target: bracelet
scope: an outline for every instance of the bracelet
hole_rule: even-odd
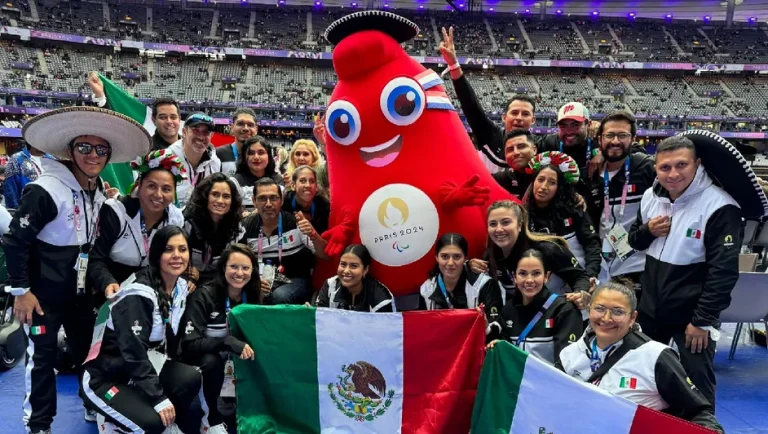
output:
[[[448,66],[448,71],[453,71],[458,69],[461,68],[461,65],[457,62],[453,64]]]
[[[320,235],[316,232],[318,231],[313,230],[312,234],[309,237],[311,241],[316,241],[319,236]]]

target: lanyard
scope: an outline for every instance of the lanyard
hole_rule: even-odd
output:
[[[278,264],[282,266],[283,241],[282,237],[283,231],[282,218],[282,214],[278,214],[278,219]],[[260,222],[258,243],[257,248],[258,258],[258,262],[261,263],[263,262],[262,257],[262,250],[264,233],[263,232],[263,222]]]
[[[239,155],[237,147],[237,142],[235,142],[231,144],[231,146],[233,153],[235,161],[237,161]]]
[[[591,139],[587,138],[586,157],[586,162],[588,163],[591,159],[591,149],[592,151],[591,143]],[[562,141],[560,141],[559,144],[559,151],[564,154],[564,145]]]
[[[293,211],[299,211],[296,196],[294,196],[292,200],[292,207]],[[311,218],[314,218],[315,206],[315,204],[314,199],[311,203],[310,208],[310,214]]]
[[[453,306],[451,302],[443,280],[442,275],[438,275],[437,282],[439,287],[441,291],[444,296],[449,308],[453,309]]]
[[[139,213],[140,211],[140,219],[141,235],[142,233],[144,251],[140,252],[142,257],[142,263],[143,261],[143,257],[148,253],[149,249],[149,239],[148,232],[142,209],[140,208]]]
[[[225,314],[228,315],[231,310],[231,302],[229,297],[227,297],[225,303]],[[247,297],[245,291],[243,291],[241,295],[241,303],[239,304],[247,304]]]
[[[195,187],[198,181],[201,172],[199,172],[194,168],[192,167],[191,163],[189,163],[188,159],[184,155],[185,162],[188,167],[189,167],[189,171],[190,173],[194,173],[194,177],[190,177],[190,181],[192,186]]]
[[[597,339],[595,338],[592,343],[592,349],[590,357],[590,368],[593,373],[599,369],[602,364],[599,354],[597,346]],[[607,357],[611,350],[613,350],[615,345],[612,345],[607,348],[605,352]]]
[[[536,324],[542,317],[544,313],[552,304],[558,296],[557,294],[553,293],[546,301],[542,307],[536,314],[523,331],[518,338],[515,344],[517,347],[521,347],[527,337],[533,328]]]
[[[619,224],[623,224],[623,218],[625,210],[630,178],[630,159],[628,155],[625,160],[624,167],[625,181],[622,190],[621,200],[620,204],[618,220]],[[610,179],[607,164],[604,173],[604,211],[606,223],[609,221],[611,210],[609,203],[610,197],[609,184],[610,186]]]
[[[78,200],[79,193],[72,189],[72,195],[74,208],[73,209],[76,230],[78,234],[82,231],[82,223],[80,217],[81,213],[85,216],[86,232],[86,242],[89,243],[92,241],[92,236],[94,236],[96,231],[95,230],[98,226],[99,219],[97,210],[94,209],[94,201],[91,202],[92,208],[92,213],[97,216],[92,225],[88,223],[88,216],[85,209],[81,210]],[[83,196],[83,207],[85,208],[85,199]]]
[[[174,306],[174,301],[178,295],[179,293],[179,289],[178,280],[177,282],[172,293],[172,296],[169,304],[169,308],[168,317],[164,319],[164,321],[167,325],[172,319],[173,312]]]

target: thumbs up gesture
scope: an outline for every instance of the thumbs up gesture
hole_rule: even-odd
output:
[[[314,239],[317,235],[310,221],[304,217],[303,213],[299,212],[295,212],[295,216],[297,224],[298,229],[303,233],[301,234],[307,235],[310,239]]]

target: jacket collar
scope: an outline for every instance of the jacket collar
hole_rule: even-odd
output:
[[[433,278],[435,285],[436,290],[430,295],[429,299],[444,308],[448,308],[448,304],[446,298],[443,294],[437,282],[437,276]],[[457,290],[466,292],[467,279],[466,276],[466,269],[462,273],[454,289],[455,294]]]
[[[55,178],[68,188],[76,192],[85,191],[75,178],[72,169],[72,162],[64,162],[48,158],[44,158],[40,161],[42,162],[42,172],[41,177],[50,177]],[[96,182],[97,199],[99,195],[103,196],[103,187],[101,178],[97,177]]]

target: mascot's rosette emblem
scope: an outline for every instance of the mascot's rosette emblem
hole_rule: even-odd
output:
[[[381,372],[373,365],[364,361],[359,361],[353,364],[341,366],[341,371],[345,374],[337,376],[339,382],[327,384],[330,397],[340,411],[346,416],[360,422],[374,420],[385,413],[392,403],[392,399],[395,393],[393,389],[386,391],[386,381]]]

